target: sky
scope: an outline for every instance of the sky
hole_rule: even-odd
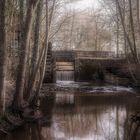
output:
[[[83,10],[84,9],[94,7],[95,9],[99,7],[99,3],[98,0],[79,0],[79,1],[72,4],[72,8],[73,6],[74,8]]]

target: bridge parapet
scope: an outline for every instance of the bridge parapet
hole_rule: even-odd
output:
[[[69,62],[76,60],[75,59],[75,52],[73,51],[53,51],[52,54],[55,61]]]
[[[116,56],[115,52],[109,51],[87,51],[77,50],[73,51],[73,50],[66,51],[62,50],[64,51],[54,51],[52,52],[53,58],[57,61],[62,61],[60,60],[65,61],[72,61],[78,58],[86,58],[84,59],[89,58],[106,58],[104,59],[109,58],[116,58]]]
[[[76,51],[76,57],[79,58],[83,58],[81,57],[86,58],[115,58],[116,54],[115,56],[115,52],[109,51]]]

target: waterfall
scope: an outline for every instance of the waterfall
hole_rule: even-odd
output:
[[[56,81],[74,81],[74,71],[56,71]]]

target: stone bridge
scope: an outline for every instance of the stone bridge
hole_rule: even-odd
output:
[[[48,51],[47,61],[46,66],[46,71],[45,75],[44,82],[55,82],[58,80],[65,80],[65,81],[74,79],[73,80],[77,81],[81,80],[82,75],[80,74],[84,71],[88,76],[88,70],[91,71],[91,70],[94,71],[94,69],[100,69],[105,70],[114,69],[118,69],[124,62],[125,64],[125,59],[123,58],[116,58],[116,56],[114,52],[104,51],[63,51],[53,51],[51,50],[51,46],[49,46]],[[62,79],[64,73],[65,75],[64,79]]]

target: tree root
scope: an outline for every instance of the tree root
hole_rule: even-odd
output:
[[[26,123],[37,123],[42,117],[42,116],[37,114],[34,110],[28,107],[26,108],[23,109],[25,110],[20,111],[19,115],[18,112],[19,112],[17,109],[16,114],[14,110],[14,114],[9,108],[6,112],[1,118],[0,121],[0,132],[2,132],[4,134],[8,134],[12,131],[20,127],[21,126],[22,126]],[[22,115],[21,113],[22,111]]]

